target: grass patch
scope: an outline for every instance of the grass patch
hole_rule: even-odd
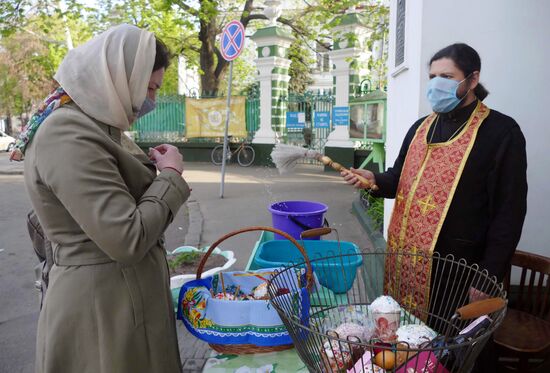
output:
[[[375,228],[381,232],[383,231],[384,217],[384,198],[375,198],[368,192],[362,189],[361,194],[361,201],[362,205],[366,212],[373,222]]]
[[[187,252],[183,252],[178,254],[173,258],[169,259],[168,262],[169,268],[173,271],[180,267],[184,265],[194,264],[197,263],[199,258],[202,257],[202,253],[195,251],[191,251]]]

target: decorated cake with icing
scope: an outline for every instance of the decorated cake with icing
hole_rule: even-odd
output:
[[[424,343],[430,341],[436,337],[437,333],[428,327],[424,325],[412,324],[407,325],[403,325],[396,331],[398,342],[405,342],[412,348],[418,348]]]

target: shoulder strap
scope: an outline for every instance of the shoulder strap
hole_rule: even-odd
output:
[[[37,216],[34,210],[31,210],[27,216],[27,226],[34,250],[39,260],[45,262],[43,273],[44,280],[47,282],[49,272],[53,264],[53,249],[50,240],[46,236],[41,226]]]

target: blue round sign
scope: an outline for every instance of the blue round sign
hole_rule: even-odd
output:
[[[245,30],[243,25],[238,21],[235,20],[228,23],[224,28],[222,32],[221,41],[221,53],[223,58],[227,61],[231,61],[237,58],[241,53],[244,47],[245,35]]]

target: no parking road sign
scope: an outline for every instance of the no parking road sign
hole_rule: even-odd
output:
[[[241,53],[244,47],[245,35],[245,30],[243,25],[239,21],[235,20],[228,23],[224,28],[222,32],[221,41],[221,53],[223,57],[226,61],[232,61],[238,57]]]
[[[223,58],[228,61],[230,66],[229,71],[227,98],[227,105],[225,127],[222,165],[220,191],[220,197],[223,198],[224,190],[225,167],[228,153],[228,131],[230,112],[232,75],[233,69],[233,62],[241,53],[244,47],[245,37],[245,30],[243,25],[237,20],[233,20],[224,27],[221,37],[221,46],[220,50]]]

